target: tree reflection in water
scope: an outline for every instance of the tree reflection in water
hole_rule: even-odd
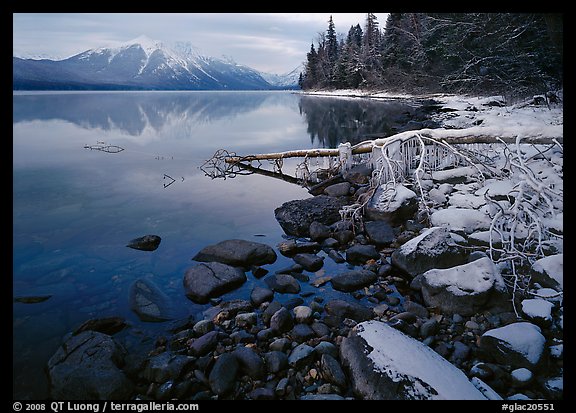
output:
[[[405,100],[401,102],[389,100],[385,101],[355,98],[344,98],[317,96],[302,96],[299,105],[300,112],[305,118],[308,124],[307,130],[313,147],[336,148],[340,143],[347,142],[355,144],[375,136],[389,136],[405,129],[407,124],[418,116],[416,103]]]

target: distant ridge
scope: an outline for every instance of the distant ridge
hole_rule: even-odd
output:
[[[115,47],[102,47],[88,50],[63,60],[13,58],[13,90],[53,90],[57,89],[72,90],[252,90],[293,89],[297,87],[299,73],[291,72],[285,75],[266,74],[246,66],[238,64],[229,58],[221,59],[202,55],[190,42],[178,42],[173,46],[169,46],[160,41],[151,39],[144,35]]]

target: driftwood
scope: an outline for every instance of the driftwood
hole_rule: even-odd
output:
[[[405,141],[412,138],[417,135],[423,138],[445,143],[450,145],[461,144],[492,144],[496,143],[515,144],[520,138],[520,143],[527,144],[546,144],[563,143],[563,136],[554,137],[539,135],[513,136],[509,135],[500,136],[496,133],[492,134],[487,134],[479,128],[470,128],[468,129],[425,129],[414,131],[408,131],[387,137],[375,138],[352,146],[352,155],[370,153],[375,146],[381,146],[391,141]],[[325,149],[309,149],[241,156],[233,155],[225,158],[225,162],[231,164],[242,162],[249,162],[259,160],[272,160],[299,157],[318,157],[339,156],[340,152],[339,149]],[[478,134],[473,134],[471,129],[477,129]]]

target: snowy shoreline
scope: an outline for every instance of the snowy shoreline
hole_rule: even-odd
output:
[[[558,400],[563,398],[563,194],[562,106],[526,102],[507,107],[497,98],[434,97],[446,109],[435,114],[444,129],[406,131],[390,137],[390,150],[386,153],[387,138],[374,140],[382,158],[345,166],[338,174],[310,189],[311,198],[285,202],[273,212],[288,239],[275,246],[241,240],[226,240],[202,249],[184,276],[184,287],[189,300],[213,304],[205,312],[170,323],[165,335],[154,338],[154,349],[144,354],[126,354],[113,336],[122,320],[96,319],[70,336],[48,364],[53,397],[93,398],[86,389],[97,389],[99,398],[203,399],[287,399],[318,400],[355,399],[393,399]],[[529,145],[520,141],[471,144],[457,149],[444,143],[429,157],[426,171],[409,158],[424,160],[424,139],[432,147],[450,134],[455,138],[474,135],[548,138],[548,144]],[[163,312],[153,286],[140,285],[131,303],[132,310]],[[413,175],[390,181],[372,172],[385,171],[387,163],[417,170]],[[247,281],[247,271],[254,286],[249,298],[223,301],[221,296]],[[276,251],[294,261],[292,266],[269,275],[266,266],[276,261]],[[331,274],[323,268],[325,258],[349,267]],[[324,296],[326,287],[349,294],[345,299],[331,299]],[[318,289],[310,294],[300,294],[302,282]],[[365,214],[360,221],[354,214],[360,205]],[[350,97],[356,91],[340,91]],[[406,141],[409,152],[401,153]],[[106,354],[94,350],[109,348]]]

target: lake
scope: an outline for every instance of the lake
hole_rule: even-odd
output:
[[[220,148],[242,155],[311,148],[335,147],[343,141],[359,142],[372,134],[392,134],[415,108],[415,103],[322,97],[275,91],[271,92],[13,92],[13,297],[50,297],[38,303],[13,302],[13,398],[18,399],[42,399],[49,395],[44,367],[65,337],[83,322],[95,317],[123,316],[132,327],[123,337],[126,347],[148,344],[155,333],[163,330],[165,323],[144,323],[129,309],[128,292],[131,284],[140,277],[154,282],[174,303],[175,319],[199,314],[211,305],[197,305],[185,297],[182,282],[185,270],[195,263],[190,259],[204,246],[234,237],[264,243],[274,247],[286,238],[273,213],[285,201],[310,197],[305,187],[258,174],[212,179],[200,168]],[[158,249],[149,253],[125,247],[129,240],[148,234],[158,235],[163,239]],[[248,280],[241,288],[224,295],[223,299],[248,298],[253,287],[264,283],[247,272]],[[270,272],[293,264],[293,260],[279,255],[277,262],[266,267]],[[322,271],[339,272],[351,267],[326,260]],[[303,295],[335,293],[303,284]],[[124,149],[116,154],[94,149],[103,143]],[[282,171],[293,175],[298,160],[286,161]]]

